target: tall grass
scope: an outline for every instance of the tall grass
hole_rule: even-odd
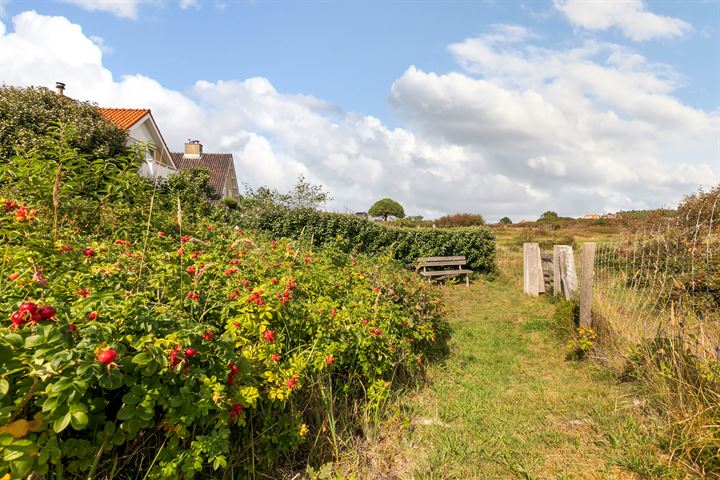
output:
[[[671,459],[704,477],[720,478],[720,307],[720,270],[717,260],[720,243],[717,228],[720,210],[716,211],[720,189],[687,198],[679,208],[680,214],[623,234],[599,246],[596,259],[593,307],[593,329],[599,334],[594,356],[624,379],[635,382],[646,398],[648,411],[662,419],[664,445]]]

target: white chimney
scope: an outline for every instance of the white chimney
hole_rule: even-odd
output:
[[[64,94],[65,84],[62,82],[57,81],[55,87],[56,85],[56,94],[60,96],[63,96]]]

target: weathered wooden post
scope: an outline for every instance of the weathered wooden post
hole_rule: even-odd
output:
[[[544,283],[539,246],[537,243],[523,243],[523,255],[524,293],[537,297],[539,293],[544,292]]]
[[[566,300],[570,300],[574,296],[578,289],[578,281],[575,266],[573,251],[571,246],[562,245],[558,246],[560,266],[559,264],[560,278],[560,288]]]
[[[595,243],[589,242],[583,244],[582,253],[582,267],[580,289],[580,318],[579,322],[581,327],[592,327],[592,311],[594,264],[596,247]]]
[[[553,296],[558,296],[561,292],[561,285],[560,262],[560,245],[554,245],[553,248]]]

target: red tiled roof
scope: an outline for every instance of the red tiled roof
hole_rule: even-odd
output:
[[[150,113],[150,109],[136,109],[114,108],[97,108],[98,112],[105,117],[105,118],[119,127],[127,130],[145,116]]]
[[[180,171],[196,168],[202,168],[207,169],[210,173],[209,186],[219,195],[222,199],[224,187],[233,163],[233,158],[232,154],[226,153],[204,153],[198,158],[184,158],[184,153],[180,152],[172,152],[171,155],[173,160]]]

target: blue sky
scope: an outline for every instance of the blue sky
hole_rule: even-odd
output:
[[[111,73],[114,82],[90,99],[104,103],[129,96],[130,82],[124,76],[138,77],[162,86],[162,95],[181,95],[187,102],[184,118],[194,109],[221,123],[232,116],[236,125],[214,138],[206,134],[206,145],[233,150],[239,170],[254,165],[251,154],[289,175],[248,173],[248,183],[288,185],[290,174],[302,173],[327,186],[336,196],[335,209],[358,210],[375,196],[394,195],[425,215],[473,209],[492,217],[503,215],[530,216],[552,204],[554,193],[562,189],[561,201],[575,205],[568,214],[670,204],[718,171],[717,117],[720,106],[720,1],[614,2],[622,6],[606,12],[608,1],[458,2],[253,2],[170,0],[0,1],[7,38],[13,30],[13,18],[34,9],[33,23],[50,22],[50,17],[62,17],[103,49],[100,62],[86,67]],[[340,128],[344,134],[322,140],[337,147],[318,149],[293,137],[289,131],[321,119]],[[50,77],[12,65],[10,57],[0,57],[0,81],[16,84],[51,83]],[[577,131],[557,138],[509,115],[506,103],[491,103],[504,95],[523,116]],[[186,133],[175,127],[171,101],[151,105],[165,135],[178,142]],[[622,174],[600,176],[595,183],[581,174],[568,152],[582,153],[601,172],[609,169]],[[637,127],[634,140],[623,138],[621,125],[594,132],[585,127],[603,118]],[[60,76],[67,64],[69,79],[78,72],[70,53],[46,60]],[[255,108],[240,119],[224,108],[240,97]],[[344,172],[358,163],[375,172],[375,181],[364,181]],[[402,186],[379,180],[411,167],[412,179]],[[416,196],[437,183],[449,194],[422,202]],[[661,129],[688,131],[662,146],[655,139],[665,137]],[[70,26],[56,22],[57,34],[52,40],[71,38]],[[588,107],[576,112],[565,99],[581,99]],[[531,93],[537,93],[549,118],[543,119]],[[458,192],[452,182],[470,178],[472,185]],[[649,166],[659,172],[656,179],[641,178]],[[506,135],[515,139],[489,147],[494,139]],[[404,164],[392,165],[398,152],[409,157]],[[633,157],[619,158],[632,140]],[[374,144],[357,133],[369,127]],[[603,84],[598,83],[588,66],[599,69]],[[321,137],[320,132],[306,127],[305,137]],[[634,157],[650,163],[633,170]],[[289,113],[299,118],[281,128]],[[534,141],[525,148],[514,148],[530,137]],[[537,207],[522,207],[523,200],[532,200]],[[308,108],[306,119],[296,110]],[[588,135],[582,143],[574,140],[579,135]],[[463,111],[464,103],[478,108]],[[263,123],[251,117],[270,118]]]
[[[268,78],[280,90],[315,95],[348,110],[374,115],[391,124],[395,122],[387,99],[390,86],[410,65],[437,72],[457,71],[457,66],[447,52],[447,45],[484,33],[492,24],[522,24],[542,36],[541,45],[562,45],[576,41],[574,29],[548,2],[477,1],[399,1],[281,2],[249,1],[199,2],[198,7],[180,8],[179,4],[167,2],[140,6],[137,19],[119,17],[108,12],[89,12],[79,6],[59,2],[26,0],[8,2],[7,17],[30,8],[49,15],[61,15],[82,26],[87,35],[101,37],[112,51],[104,59],[105,65],[116,74],[142,73],[158,80],[166,86],[181,90],[201,79],[212,81],[260,76]],[[712,110],[720,106],[720,1],[665,1],[647,3],[654,13],[683,19],[692,25],[696,33],[680,39],[662,40],[635,45],[636,49],[653,60],[674,66],[684,77],[685,86],[677,91],[677,97],[696,107]],[[624,42],[623,35],[614,29],[597,36],[615,42]],[[181,63],[190,61],[195,69],[179,67]]]

